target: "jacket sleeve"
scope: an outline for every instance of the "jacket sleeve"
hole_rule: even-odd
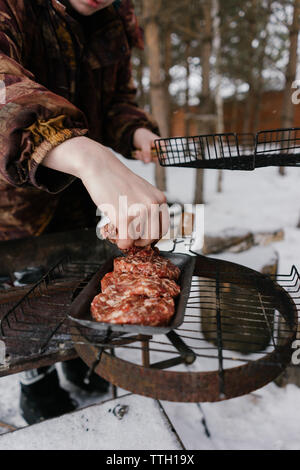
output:
[[[159,133],[158,126],[151,116],[144,111],[138,108],[136,101],[136,88],[131,73],[131,60],[129,57],[119,68],[117,90],[114,95],[113,100],[109,108],[105,122],[105,130],[106,140],[105,144],[111,147],[129,159],[133,148],[133,133],[139,128],[146,128],[157,134]]]
[[[105,132],[107,139],[106,144],[110,146],[128,158],[129,158],[133,149],[133,135],[136,129],[141,128],[146,128],[159,135],[158,125],[150,115],[138,107],[136,100],[137,90],[132,75],[131,55],[127,54],[119,64],[116,91],[105,120],[106,126]],[[132,0],[122,0],[119,10],[119,15],[122,21],[130,50],[134,47],[141,49],[144,48],[143,32],[139,26],[134,11]]]
[[[20,28],[20,18],[16,11],[12,11],[11,2],[6,0],[0,0],[0,179],[15,186],[32,185],[40,189],[53,193],[59,192],[75,179],[71,176],[43,168],[40,164],[51,149],[70,138],[87,134],[87,127],[84,115],[73,105],[63,98],[51,92],[36,82],[33,74],[22,66],[22,53],[25,39]]]

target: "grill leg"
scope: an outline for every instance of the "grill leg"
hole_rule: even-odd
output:
[[[116,399],[117,397],[117,386],[113,385],[112,388],[112,393],[113,399]],[[116,356],[115,351],[115,350],[113,347],[111,350],[111,354],[114,358]]]
[[[141,341],[142,349],[142,365],[147,368],[151,367],[150,366],[150,358],[149,343],[149,339],[143,341]]]

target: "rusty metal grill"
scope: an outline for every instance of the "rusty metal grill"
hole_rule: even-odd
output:
[[[7,291],[2,297],[0,308],[0,338],[6,343],[8,364],[18,363],[20,357],[32,358],[58,351],[70,351],[73,347],[90,366],[113,383],[125,389],[150,396],[179,401],[214,401],[244,394],[273,379],[283,371],[290,359],[292,342],[296,337],[298,317],[300,309],[300,276],[295,266],[289,275],[279,275],[273,279],[240,266],[198,256],[184,323],[171,334],[150,337],[130,334],[113,335],[108,331],[104,334],[74,324],[66,317],[73,298],[86,284],[98,268],[99,264],[74,262],[65,258],[56,263],[38,283],[28,289]],[[190,376],[195,386],[184,390],[184,382]],[[240,374],[240,382],[232,386],[238,377],[230,378],[233,370]],[[204,383],[209,380],[208,388],[202,391],[199,385]],[[170,383],[176,376],[178,381],[172,390]],[[249,376],[245,379],[246,370]],[[144,376],[146,370],[147,381]]]
[[[281,129],[262,131],[255,134],[238,134],[234,133],[214,134],[189,137],[177,137],[165,139],[158,139],[155,144],[160,164],[167,167],[170,166],[196,168],[239,170],[250,171],[256,168],[271,166],[289,166],[300,167],[300,128],[291,128],[289,129]]]

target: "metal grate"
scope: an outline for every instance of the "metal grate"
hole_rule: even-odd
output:
[[[250,353],[264,354],[268,348],[275,348],[285,331],[290,331],[291,324],[282,329],[279,323],[286,322],[276,308],[276,300],[273,295],[261,294],[259,285],[252,287],[256,274],[229,273],[216,271],[212,279],[203,271],[200,276],[194,276],[184,324],[175,331],[183,338],[192,340],[204,345],[203,347],[194,346],[193,351],[210,351],[202,357],[214,359],[219,358],[220,349],[243,353],[228,357],[225,360],[245,362],[252,359],[243,356]],[[16,302],[5,302],[1,304],[1,320],[0,327],[1,339],[8,340],[13,338],[45,348],[52,344],[73,342],[70,337],[70,329],[71,324],[66,315],[76,292],[82,289],[100,266],[96,264],[73,263],[65,259],[53,267],[37,284],[32,287]],[[298,311],[300,311],[300,275],[294,265],[289,275],[276,275],[276,282],[287,291],[294,301]],[[96,345],[103,345],[100,339],[104,336],[84,328],[83,330]],[[171,345],[169,341],[164,342],[161,337],[160,341],[150,340],[151,344]],[[7,301],[17,291],[6,293]],[[172,351],[153,349],[154,352],[164,353]],[[184,333],[195,333],[195,337],[189,337]],[[116,347],[136,348],[132,346],[119,346],[116,341]],[[115,347],[114,342],[110,342],[108,347]],[[202,353],[195,353],[201,358]],[[210,341],[210,345],[203,344]]]
[[[256,167],[275,166],[300,166],[300,129],[283,129],[259,132],[256,137],[255,152]]]
[[[268,277],[242,267],[229,263],[198,257],[184,324],[166,337],[156,336],[152,338],[137,338],[142,344],[119,344],[114,354],[118,353],[121,361],[117,362],[107,354],[103,366],[99,365],[99,373],[123,388],[149,396],[176,401],[216,401],[248,393],[266,384],[278,376],[288,364],[291,356],[291,345],[296,336],[300,303],[300,278],[297,270],[294,266],[289,276],[277,276],[276,280],[283,286],[277,285]],[[147,374],[142,372],[139,351],[148,358]],[[90,359],[79,346],[78,350],[86,360]],[[171,376],[165,370],[177,366]],[[130,377],[134,377],[134,382],[130,382]],[[195,371],[194,375],[189,374],[191,370]],[[97,368],[97,359],[93,366]],[[185,369],[189,364],[189,372]],[[113,347],[112,341],[108,347]]]
[[[233,133],[215,134],[191,137],[178,137],[166,139],[160,139],[155,142],[157,155],[162,166],[172,166],[194,168],[202,168],[240,170],[250,171],[260,167],[273,166],[293,166],[300,167],[300,128],[294,128],[290,129],[282,129],[262,131],[256,134],[237,134]]]
[[[28,289],[24,288],[17,290],[9,290],[1,293],[0,316],[0,338],[5,341],[8,355],[12,358],[37,355],[46,350],[49,352],[57,347],[66,349],[72,347],[68,323],[66,319],[66,315],[77,287],[81,284],[85,284],[98,268],[100,264],[73,262],[66,256],[49,269],[47,273],[35,284]]]
[[[94,345],[99,353],[92,367],[96,368],[101,359],[103,350],[114,357],[118,355],[124,363],[138,366],[142,365],[154,370],[165,370],[177,366],[176,370],[186,371],[187,363],[197,371],[215,371],[219,381],[219,397],[225,397],[226,386],[226,371],[232,367],[259,363],[261,367],[279,367],[282,371],[286,365],[286,357],[282,353],[281,347],[296,337],[297,319],[300,309],[300,277],[296,267],[292,267],[290,275],[276,275],[276,284],[268,277],[242,267],[224,262],[198,257],[197,267],[193,281],[184,323],[175,331],[165,336],[146,337],[139,335],[126,334],[121,336],[109,331],[101,333],[74,325],[66,316],[74,296],[82,289],[99,267],[99,264],[75,263],[65,258],[51,268],[44,277],[17,300],[15,291],[6,293],[7,300],[0,305],[0,339],[4,340],[12,361],[17,361],[19,356],[33,357],[46,352],[50,353],[56,349],[67,350],[73,346]]]

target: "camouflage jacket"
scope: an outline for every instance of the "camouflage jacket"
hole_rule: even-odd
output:
[[[122,0],[89,17],[81,17],[68,9],[68,0],[20,0],[0,0],[0,119],[0,240],[40,234],[46,229],[57,208],[61,195],[74,179],[64,174],[47,169],[40,164],[49,150],[67,139],[85,134],[127,156],[132,152],[132,137],[135,130],[140,127],[156,130],[151,118],[135,105],[136,92],[131,75],[131,49],[135,46],[143,48],[143,41],[130,0]],[[76,198],[81,199],[77,192]]]

